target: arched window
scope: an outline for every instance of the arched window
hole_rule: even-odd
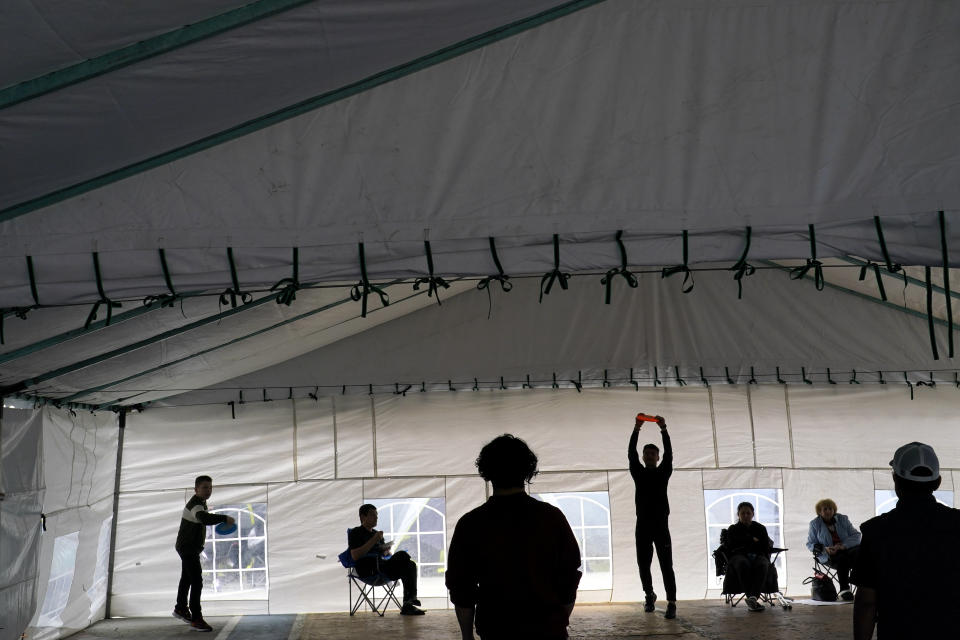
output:
[[[880,515],[889,511],[896,507],[898,499],[894,490],[875,490],[875,515]],[[934,492],[934,497],[939,503],[949,507],[953,507],[954,497],[954,492],[951,490],[939,490]]]
[[[201,561],[205,589],[210,587],[214,593],[243,593],[245,598],[267,598],[268,587],[266,509],[266,503],[250,503],[243,505],[226,505],[211,511],[213,513],[232,516],[237,521],[237,528],[232,534],[225,536],[218,534],[213,526],[207,528],[206,546]]]
[[[707,533],[707,572],[709,588],[722,588],[723,576],[716,576],[712,554],[720,545],[720,533],[738,520],[736,506],[742,502],[750,502],[754,507],[754,521],[764,525],[775,547],[783,547],[782,495],[780,489],[723,489],[721,490],[704,490]],[[786,584],[785,554],[780,553],[775,564],[781,584]]]
[[[564,514],[578,542],[580,549],[583,575],[578,590],[603,590],[612,588],[612,566],[609,497],[608,492],[537,493],[534,497],[558,507]]]
[[[446,597],[445,579],[446,559],[445,498],[391,498],[386,499],[367,500],[379,511],[377,529],[383,531],[385,541],[393,541],[392,552],[406,551],[417,564],[419,569],[418,594],[428,597]]]

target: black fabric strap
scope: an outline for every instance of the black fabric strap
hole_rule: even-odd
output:
[[[432,297],[435,293],[438,304],[440,306],[439,288],[447,289],[450,285],[441,277],[434,277],[434,266],[430,242],[426,239],[424,242],[428,268],[428,277],[424,278],[417,278],[413,285],[413,290],[419,290],[421,284],[428,284],[428,297]]]
[[[954,352],[953,318],[952,311],[952,298],[949,280],[949,263],[946,230],[945,214],[944,211],[939,211],[939,220],[941,239],[941,244],[943,271],[943,285],[946,305],[948,333],[948,358],[954,358]]]
[[[552,271],[545,273],[541,279],[540,288],[540,295],[539,302],[542,303],[543,296],[549,294],[555,281],[558,282],[563,290],[568,289],[568,282],[570,275],[560,271],[559,250],[559,239],[558,234],[553,234],[554,262],[554,268]]]
[[[106,317],[105,326],[109,326],[111,322],[113,309],[122,307],[121,303],[110,300],[106,295],[103,288],[101,271],[99,262],[98,253],[92,253],[93,259],[96,282],[98,293],[100,297],[93,307],[88,315],[83,329],[88,329],[90,325],[96,318],[97,313],[101,305],[104,305],[106,309]]]
[[[361,271],[361,279],[359,283],[351,288],[350,293],[351,298],[355,301],[362,301],[362,306],[361,317],[365,318],[367,314],[368,302],[368,297],[371,292],[375,293],[379,296],[382,306],[385,307],[389,305],[389,297],[380,287],[373,285],[369,282],[366,265],[364,243],[360,242],[358,246],[360,267]]]
[[[292,249],[292,276],[289,278],[283,278],[272,286],[270,290],[279,292],[276,298],[276,303],[288,306],[296,299],[296,294],[300,287],[299,278],[299,251],[297,246]]]
[[[868,263],[861,266],[859,277],[860,282],[864,280],[868,269],[872,268],[875,276],[879,292],[882,300],[887,302],[887,297],[883,283],[879,264],[869,261]]]
[[[735,272],[734,278],[738,285],[738,299],[742,299],[743,278],[754,274],[756,270],[754,266],[750,265],[747,261],[747,257],[749,252],[751,240],[752,230],[751,226],[747,226],[745,234],[745,246],[740,259],[729,269]]]
[[[224,306],[229,303],[232,308],[237,308],[237,298],[239,297],[242,303],[246,304],[252,301],[252,294],[241,291],[238,279],[236,267],[232,247],[227,247],[227,253],[231,277],[232,287],[225,289],[219,299],[220,304]]]
[[[934,360],[939,360],[938,350],[935,332],[932,296],[932,291],[931,268],[925,265],[926,289],[926,299],[928,326],[932,352]]]
[[[26,258],[27,267],[31,294],[35,304],[39,306],[38,291],[34,267],[32,256],[28,255]]]
[[[662,278],[666,278],[678,273],[684,273],[685,276],[681,286],[682,293],[688,293],[692,291],[694,287],[693,273],[688,266],[688,231],[683,229],[682,236],[682,247],[683,261],[681,265],[663,268],[662,273]]]
[[[803,278],[812,268],[814,271],[814,278],[816,289],[821,292],[825,285],[822,264],[817,258],[815,230],[813,224],[808,224],[811,249],[811,258],[807,259],[806,264],[791,270],[789,277],[795,280]]]
[[[627,268],[627,256],[624,244],[621,239],[624,231],[618,230],[615,236],[615,240],[618,246],[621,258],[621,266],[618,268],[613,268],[607,271],[601,282],[605,287],[605,304],[611,304],[611,294],[612,282],[615,276],[619,275],[623,277],[631,288],[637,288],[639,283],[637,277]]]
[[[488,319],[490,319],[492,312],[492,297],[490,289],[490,285],[491,281],[498,281],[503,291],[507,293],[511,291],[513,287],[513,283],[509,282],[510,276],[505,274],[497,253],[495,240],[492,236],[488,238],[492,258],[498,272],[497,275],[490,275],[480,280],[477,285],[478,290],[486,290],[488,297]]]
[[[145,297],[143,301],[143,305],[148,307],[155,303],[159,303],[163,307],[173,307],[176,301],[180,297],[177,293],[174,288],[167,263],[164,249],[158,249],[162,271],[169,294],[150,295]]]

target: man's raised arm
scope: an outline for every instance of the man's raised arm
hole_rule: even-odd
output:
[[[637,419],[630,438],[628,446],[628,459],[631,471],[641,466],[639,455],[637,449],[640,428],[642,423]]]
[[[658,416],[658,424],[660,427],[664,450],[662,460],[660,467],[668,474],[672,473],[673,453],[670,437],[667,431],[667,426],[664,418]]]

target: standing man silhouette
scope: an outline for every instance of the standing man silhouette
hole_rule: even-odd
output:
[[[628,446],[628,457],[631,475],[635,484],[635,502],[637,518],[636,529],[636,546],[638,567],[645,595],[645,612],[654,612],[657,596],[653,590],[651,568],[654,545],[657,554],[663,578],[668,603],[665,614],[666,619],[676,618],[676,582],[672,564],[672,547],[668,524],[669,508],[667,493],[668,482],[673,470],[672,464],[673,454],[665,419],[660,416],[654,416],[660,428],[664,450],[662,463],[658,466],[660,459],[659,447],[651,443],[643,446],[642,463],[637,451],[638,438],[644,421],[638,415]]]

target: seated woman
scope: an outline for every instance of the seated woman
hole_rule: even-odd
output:
[[[819,561],[836,569],[840,587],[839,597],[846,601],[853,600],[849,579],[851,569],[855,563],[861,538],[861,534],[852,524],[847,516],[837,513],[837,505],[832,499],[822,499],[816,503],[815,509],[818,516],[809,523],[808,538],[806,545],[808,549],[816,554]]]
[[[762,524],[753,521],[754,513],[753,505],[748,502],[741,502],[737,508],[738,522],[730,526],[726,531],[725,545],[728,558],[728,567],[732,568],[740,578],[741,587],[746,595],[748,611],[763,611],[765,607],[758,602],[758,598],[764,586],[770,565],[769,557],[773,544]]]

